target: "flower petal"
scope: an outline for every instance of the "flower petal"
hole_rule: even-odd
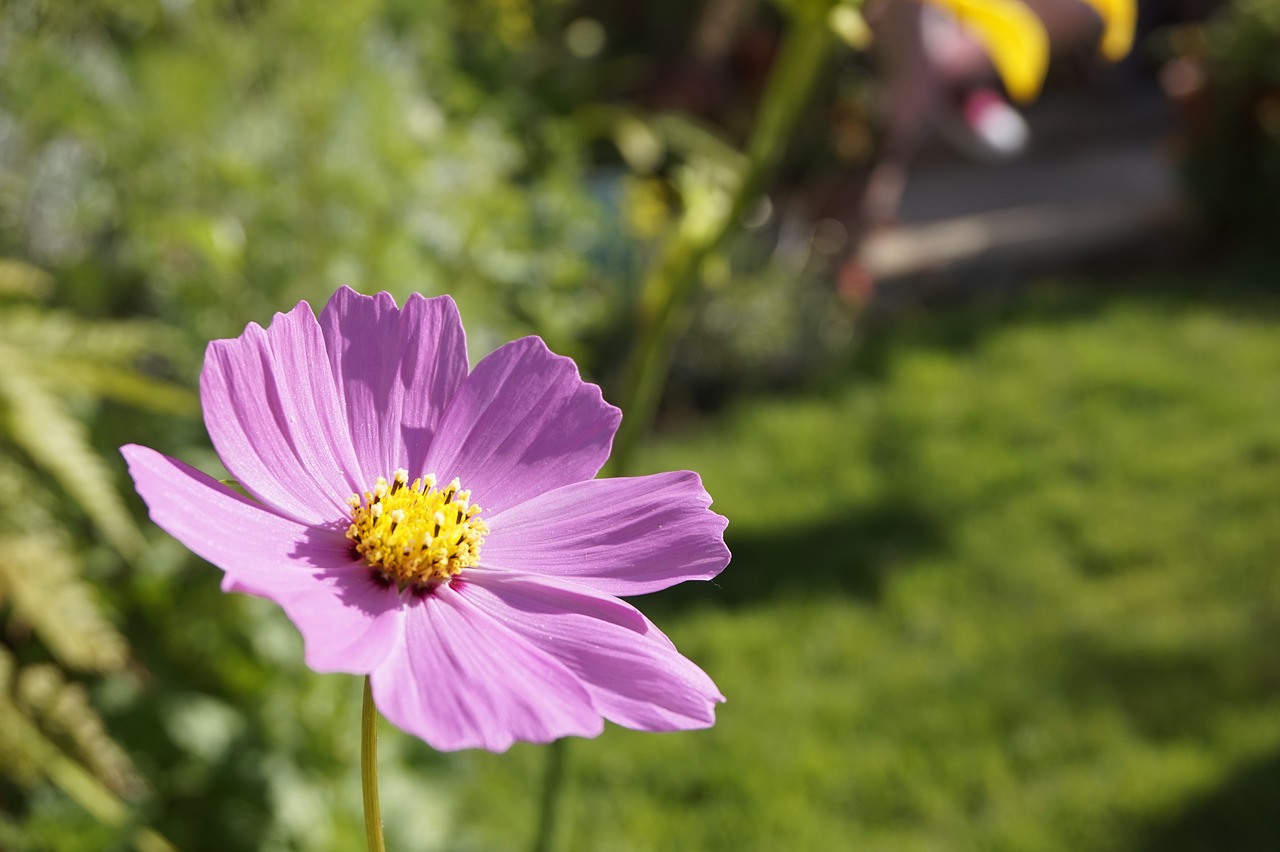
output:
[[[395,645],[400,617],[398,592],[373,581],[371,572],[353,561],[349,544],[342,532],[305,526],[275,514],[247,500],[199,471],[148,448],[129,444],[121,449],[140,495],[148,505],[152,520],[198,555],[225,571],[223,590],[244,592],[273,600],[281,606],[303,636],[307,663],[313,670],[367,673],[379,665]]]
[[[442,751],[478,747],[501,753],[517,741],[544,743],[565,736],[597,736],[603,728],[601,716],[575,675],[545,652],[536,648],[467,603],[472,584],[457,580],[443,585],[408,609],[400,638],[391,656],[372,675],[371,685],[377,707],[394,724]]]
[[[365,476],[360,491],[370,487],[378,475],[390,478],[396,469],[404,466],[413,476],[424,472],[425,456],[443,410],[467,374],[468,362],[464,332],[455,302],[447,296],[428,299],[414,293],[399,310],[389,293],[366,297],[344,286],[335,293],[319,317],[339,392],[350,418],[350,433]]]
[[[468,602],[563,663],[582,681],[602,715],[615,723],[640,730],[667,731],[703,728],[715,724],[714,705],[725,700],[712,681],[701,669],[678,652],[668,638],[628,603],[586,589],[534,576],[495,571],[475,571],[466,588]]]
[[[445,412],[425,467],[445,482],[457,476],[488,514],[507,509],[551,488],[592,478],[606,460],[622,413],[604,401],[599,388],[582,380],[572,359],[552,354],[538,337],[528,337],[506,344],[483,359],[459,389]]]
[[[213,341],[207,349],[201,380],[201,395],[207,429],[223,464],[246,489],[269,505],[304,523],[323,524],[348,515],[345,498],[367,486],[357,463],[343,405],[327,363],[325,341],[308,304],[303,302],[288,314],[277,314],[268,330],[251,323],[239,338]]]
[[[1123,59],[1132,48],[1137,15],[1137,0],[1084,0],[1098,12],[1104,24],[1104,30],[1100,44],[1100,51],[1109,60],[1114,62]]]
[[[1050,56],[1049,40],[1043,23],[1026,4],[1017,0],[926,0],[932,4],[951,13],[985,48],[1010,97],[1024,103],[1034,100],[1039,93],[1044,80]]]
[[[564,577],[610,595],[634,595],[656,591],[685,580],[714,578],[727,564],[730,556],[723,537],[728,520],[709,510],[711,500],[696,473],[681,471],[640,477],[592,480],[571,484],[535,497],[488,519],[491,530],[481,552],[482,565],[515,571]]]

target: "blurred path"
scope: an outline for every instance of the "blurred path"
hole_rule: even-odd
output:
[[[954,157],[927,156],[912,170],[903,200],[900,225],[868,234],[861,247],[861,262],[877,283],[874,303],[885,308],[937,292],[1012,285],[1032,277],[1112,255],[1158,251],[1186,234],[1190,222],[1173,156],[1174,121],[1172,111],[1157,92],[1134,85],[1120,91],[1072,93],[1049,98],[1025,112],[1033,134],[1030,150],[1020,159],[997,163],[964,162]]]

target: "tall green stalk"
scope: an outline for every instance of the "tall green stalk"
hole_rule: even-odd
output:
[[[622,406],[625,416],[615,440],[607,472],[612,477],[630,473],[637,441],[650,429],[669,374],[672,347],[688,300],[695,293],[703,261],[728,236],[771,179],[801,113],[808,102],[835,42],[827,21],[831,3],[826,0],[808,0],[797,8],[771,73],[748,140],[746,166],[731,188],[718,190],[728,195],[709,204],[687,204],[673,238],[667,243],[643,284],[635,313],[633,341],[624,376]],[[566,756],[563,740],[550,748],[534,852],[549,852],[564,786]]]
[[[548,747],[542,799],[540,803],[538,831],[531,852],[549,852],[553,849],[565,766],[568,748],[568,740],[563,738],[551,743]]]
[[[372,697],[370,677],[365,676],[361,731],[361,773],[365,826],[368,852],[385,852],[385,847],[378,789],[377,764],[377,733],[378,713]]]
[[[615,440],[608,473],[615,476],[628,474],[636,443],[650,429],[669,374],[671,351],[687,302],[696,291],[703,262],[736,226],[770,180],[802,111],[807,104],[835,41],[828,24],[829,3],[809,1],[796,11],[770,76],[748,140],[746,168],[721,202],[688,208],[642,286],[640,299],[636,309],[633,342],[625,373],[622,407],[626,415]]]

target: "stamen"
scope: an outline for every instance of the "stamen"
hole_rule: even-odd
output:
[[[442,492],[436,490],[437,478],[432,474],[417,478],[410,484],[407,470],[394,470],[391,483],[379,476],[372,489],[347,499],[352,511],[352,521],[346,534],[365,561],[384,581],[397,583],[401,590],[411,587],[426,591],[477,564],[480,545],[489,531],[487,524],[478,518],[482,507],[470,502],[471,492],[463,490],[458,479],[453,479]]]

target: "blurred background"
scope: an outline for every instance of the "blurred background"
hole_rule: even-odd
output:
[[[695,265],[653,431],[636,445],[637,470],[696,468],[725,515],[734,562],[718,580],[637,601],[729,696],[711,731],[653,736],[610,727],[598,740],[572,742],[556,847],[568,850],[1259,850],[1280,848],[1280,26],[1280,0],[1139,2],[1132,50],[1099,55],[1104,3],[1038,0],[1051,58],[1039,97],[989,58],[941,2],[502,0],[8,0],[0,5],[0,594],[0,849],[127,849],[145,824],[184,850],[360,849],[359,679],[306,671],[296,631],[273,604],[218,591],[219,573],[148,524],[115,448],[142,442],[218,474],[194,392],[205,345],[306,299],[318,308],[337,286],[455,296],[476,358],[516,335],[538,333],[619,401],[646,277],[751,153],[762,98],[791,68],[780,46],[802,19],[827,25],[816,82],[772,141],[770,178]],[[545,748],[440,755],[389,727],[382,738],[383,810],[391,849],[525,850],[535,830]]]

